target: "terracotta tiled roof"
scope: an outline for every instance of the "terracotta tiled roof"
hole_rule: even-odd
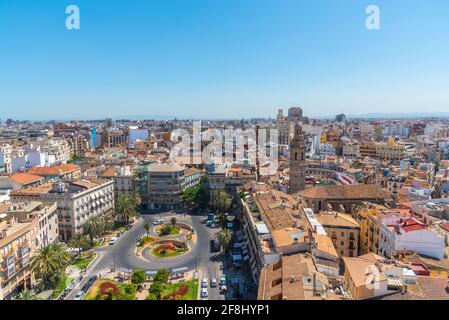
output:
[[[71,164],[65,164],[67,165],[63,165],[48,167],[34,167],[29,170],[28,171],[29,174],[32,174],[44,176],[54,176],[71,172],[78,170],[81,168],[77,165]]]
[[[331,186],[319,186],[308,188],[304,190],[299,192],[299,195],[305,198],[318,199],[371,199],[388,198],[385,192],[384,192],[379,188],[375,185],[371,184],[367,185],[362,184],[358,185],[353,185]]]
[[[317,217],[318,221],[324,226],[348,227],[354,228],[358,228],[360,226],[359,225],[356,220],[354,220],[350,215],[341,213],[336,214],[332,213],[331,214],[327,213],[321,213],[317,215]]]
[[[10,176],[10,178],[19,183],[23,185],[31,184],[32,183],[37,182],[43,179],[43,177],[26,173],[18,173]]]
[[[109,167],[107,168],[101,172],[99,176],[102,177],[108,177],[108,178],[116,176],[115,175],[117,170],[113,167]]]
[[[361,287],[366,285],[366,281],[368,276],[368,272],[373,265],[371,261],[359,258],[343,257],[344,263],[355,286],[357,287]],[[387,280],[384,274],[380,272],[379,277],[379,281],[385,281]]]

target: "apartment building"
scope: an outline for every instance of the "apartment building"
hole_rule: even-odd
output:
[[[5,213],[10,217],[14,217],[18,222],[26,221],[30,221],[34,219],[38,220],[38,230],[36,234],[35,242],[36,248],[42,249],[44,247],[58,240],[59,236],[57,209],[57,203],[49,204],[41,202],[30,202],[26,203],[13,203]]]
[[[405,217],[410,217],[410,209],[402,208],[390,209],[384,206],[371,203],[363,203],[353,215],[354,218],[360,226],[360,254],[366,254],[372,252],[377,254],[381,254],[380,247],[380,231],[382,224],[382,219],[389,214],[393,214]]]
[[[316,215],[317,219],[326,231],[327,235],[332,239],[332,242],[340,258],[341,257],[345,256],[350,257],[355,257],[359,255],[360,226],[354,218],[347,214],[336,212],[322,212]]]
[[[407,180],[407,177],[404,175],[397,174],[393,174],[387,177],[387,189],[391,196],[394,200],[397,200],[399,192],[401,189],[403,185]]]
[[[0,300],[9,299],[24,288],[31,288],[34,282],[34,278],[30,271],[29,265],[30,259],[34,253],[36,247],[35,240],[38,228],[38,219],[31,219],[20,222],[14,217],[8,217],[3,213],[0,217]]]
[[[12,153],[13,147],[8,144],[4,144],[0,146],[0,172],[12,173]]]
[[[360,146],[360,157],[369,157],[381,160],[395,161],[399,161],[405,159],[405,147],[401,145],[396,144],[390,140],[389,143],[372,143],[374,142],[362,143]]]
[[[338,289],[340,283],[336,282],[332,285],[327,276],[318,271],[310,254],[302,254],[298,253],[281,257],[278,262],[266,266],[261,270],[259,282],[257,300],[347,300],[351,298],[347,293]]]
[[[444,259],[445,253],[445,249],[444,238],[436,232],[414,218],[405,218],[397,214],[387,214],[382,220],[382,224],[380,230],[380,241],[379,252],[383,255],[390,258],[396,256],[401,253],[405,253],[410,251],[440,260]]]
[[[298,199],[290,195],[274,189],[263,183],[249,184],[241,188],[244,195],[240,200],[243,222],[242,226],[248,255],[242,259],[248,261],[248,270],[256,284],[259,280],[262,268],[266,265],[272,265],[279,262],[281,256],[309,252],[314,259],[316,267],[320,272],[334,276],[338,274],[338,256],[332,243],[326,235],[324,230],[314,218],[313,212],[307,214]]]
[[[82,231],[82,226],[86,220],[94,216],[111,214],[114,209],[114,184],[113,180],[96,179],[85,179],[54,183],[48,183],[41,186],[22,189],[11,192],[10,196],[12,202],[39,201],[50,203],[57,202],[58,225],[60,240],[65,241],[69,240],[73,235]]]
[[[148,168],[148,205],[150,210],[175,210],[181,208],[181,192],[186,189],[199,184],[201,179],[201,173],[199,170],[182,167],[174,164],[151,164]]]

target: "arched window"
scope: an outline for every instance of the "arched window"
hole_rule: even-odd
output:
[[[294,160],[298,160],[298,154],[296,151],[294,158]]]

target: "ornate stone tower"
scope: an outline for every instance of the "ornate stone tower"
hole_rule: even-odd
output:
[[[290,143],[290,158],[289,162],[290,176],[290,187],[289,192],[293,194],[305,189],[305,171],[306,149],[306,144],[304,135],[302,131],[302,128],[297,122],[294,127],[294,135]]]

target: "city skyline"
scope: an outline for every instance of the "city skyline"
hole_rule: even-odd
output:
[[[5,47],[0,52],[0,105],[3,119],[37,120],[100,119],[106,115],[115,119],[143,117],[234,119],[261,117],[275,117],[276,108],[298,105],[309,111],[305,115],[312,118],[339,114],[356,115],[374,113],[416,113],[425,110],[432,113],[445,112],[449,96],[445,87],[449,80],[449,63],[446,58],[449,51],[445,33],[449,28],[449,23],[444,15],[448,8],[447,2],[435,0],[432,7],[415,0],[407,4],[375,1],[380,10],[381,30],[368,30],[365,26],[367,1],[334,3],[330,1],[233,1],[229,2],[191,1],[188,5],[179,1],[167,3],[156,1],[128,1],[126,5],[118,3],[105,5],[81,0],[74,3],[80,7],[81,29],[69,31],[65,28],[67,2],[44,1],[37,3],[30,1],[0,2],[0,38]]]

